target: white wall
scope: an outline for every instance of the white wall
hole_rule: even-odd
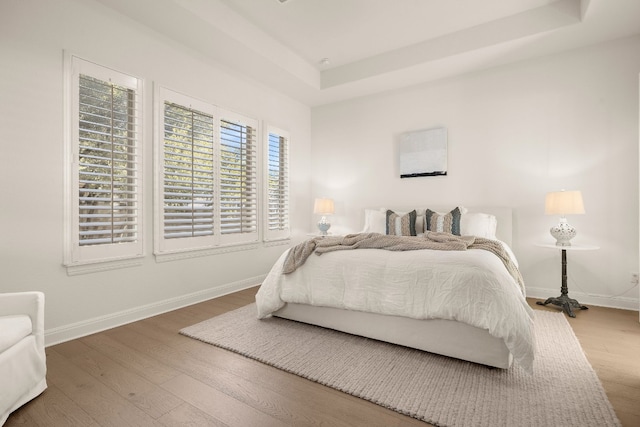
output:
[[[573,243],[600,245],[601,250],[586,252],[569,252],[569,294],[585,303],[638,309],[638,288],[630,284],[631,272],[638,272],[638,76],[640,72],[640,38],[634,37],[540,59],[509,65],[435,83],[312,109],[313,195],[334,197],[337,213],[332,219],[334,232],[358,231],[363,227],[363,208],[368,207],[467,205],[472,206],[511,206],[514,211],[514,248],[530,295],[540,297],[559,296],[560,277],[560,252],[533,246],[540,242],[554,242],[548,231],[559,219],[543,215],[544,196],[548,191],[577,189],[583,192],[587,214],[568,218],[579,232]],[[396,146],[402,132],[445,126],[449,134],[448,177],[399,178]]]
[[[153,257],[152,190],[152,102],[153,84],[157,83],[288,130],[291,137],[291,179],[292,211],[301,212],[302,224],[293,215],[293,229],[306,231],[310,214],[310,108],[235,74],[220,64],[209,62],[96,2],[83,0],[1,0],[0,5],[0,181],[2,238],[0,242],[2,273],[0,291],[40,290],[46,293],[46,326],[48,344],[88,332],[259,283],[285,246],[277,246],[162,263],[157,263]],[[69,277],[63,265],[63,50],[103,65],[144,78],[145,228],[146,254],[142,266]]]

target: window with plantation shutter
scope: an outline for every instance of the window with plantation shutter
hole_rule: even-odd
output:
[[[285,239],[290,237],[289,213],[289,191],[288,168],[288,148],[289,138],[287,133],[274,127],[268,127],[266,134],[267,145],[266,166],[265,228],[264,235],[265,240],[272,240]]]
[[[137,206],[139,202],[137,195],[138,179],[137,175],[136,132],[135,116],[136,110],[136,95],[135,90],[97,79],[83,73],[79,77],[79,152],[78,157],[79,199],[79,246],[131,242],[137,240]]]
[[[156,94],[156,122],[155,143],[158,162],[156,178],[156,228],[155,251],[159,253],[206,248],[214,246],[217,238],[215,213],[216,205],[216,145],[215,108],[206,103],[167,89],[159,87]]]
[[[239,116],[231,116],[227,113],[224,118],[220,120],[220,150],[219,173],[220,183],[219,204],[220,228],[223,242],[235,242],[256,241],[258,229],[258,189],[257,159],[256,140],[257,126],[253,121]]]
[[[156,150],[156,226],[155,253],[159,255],[209,249],[221,246],[254,242],[258,240],[258,172],[256,143],[257,121],[218,108],[210,104],[159,86],[156,92],[156,130],[154,139]]]
[[[143,252],[142,239],[142,196],[140,143],[141,139],[140,115],[141,81],[136,78],[71,56],[67,61],[70,67],[67,86],[69,125],[68,147],[70,167],[66,174],[70,193],[67,220],[67,249],[64,264],[73,265],[141,256]]]
[[[166,239],[187,237],[210,236],[214,234],[213,204],[214,200],[214,170],[213,166],[214,130],[212,116],[183,106],[165,102],[164,109],[164,215],[164,235]]]

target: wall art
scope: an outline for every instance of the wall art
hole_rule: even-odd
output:
[[[447,128],[435,128],[424,130],[408,132],[401,135],[399,150],[400,178],[406,178],[428,176],[447,176]]]

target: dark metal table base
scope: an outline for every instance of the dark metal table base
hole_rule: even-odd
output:
[[[558,297],[549,297],[545,302],[537,301],[536,304],[545,306],[548,304],[552,304],[562,308],[570,317],[574,318],[576,317],[573,311],[573,308],[585,310],[589,308],[582,305],[576,300],[568,297],[567,272],[567,268],[566,249],[562,249],[561,252],[562,277],[561,288],[561,295]]]
[[[577,300],[570,298],[565,294],[558,297],[550,297],[545,302],[537,301],[536,304],[545,306],[548,304],[552,304],[562,308],[570,317],[574,318],[576,317],[572,309],[578,309],[587,310],[588,307],[580,304]]]

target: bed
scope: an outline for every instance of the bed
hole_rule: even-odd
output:
[[[479,236],[474,241],[498,241],[512,266],[489,251],[472,248],[465,250],[419,250],[397,251],[373,249],[340,250],[310,256],[292,272],[284,274],[287,257],[294,248],[285,251],[272,268],[255,296],[259,317],[276,316],[405,346],[498,368],[510,368],[515,361],[528,371],[532,371],[534,351],[533,328],[533,312],[526,301],[523,288],[518,284],[512,270],[517,261],[511,250],[512,212],[510,208],[457,208],[450,211],[439,209],[366,209],[364,233],[396,234],[415,233],[417,237],[454,231],[458,234]]]

